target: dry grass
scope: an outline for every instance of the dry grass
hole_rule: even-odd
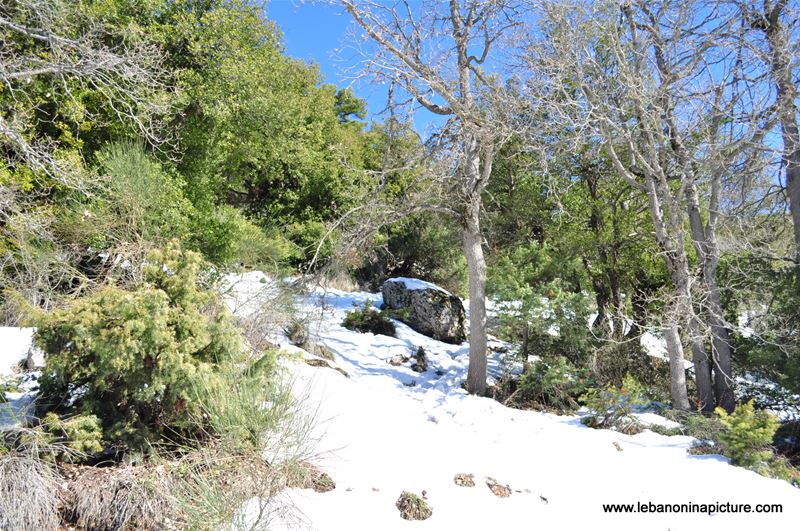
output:
[[[305,463],[292,461],[273,466],[254,454],[231,456],[218,449],[206,449],[192,453],[172,465],[173,471],[168,484],[171,500],[177,510],[177,524],[179,529],[247,529],[251,530],[268,529],[276,520],[285,523],[290,522],[298,526],[302,524],[302,517],[287,498],[280,495],[283,490],[291,487],[311,488],[319,492],[326,492],[336,487],[330,477]]]
[[[294,488],[312,489],[316,492],[323,493],[336,489],[336,485],[334,481],[328,474],[323,472],[313,465],[309,463],[301,463],[289,474],[287,487]]]
[[[352,292],[359,291],[359,287],[355,281],[346,271],[338,270],[328,272],[324,277],[320,279],[320,286],[326,289],[333,289],[348,292]]]
[[[58,509],[61,501],[60,478],[53,465],[40,459],[37,453],[13,450],[0,455],[0,529],[9,530],[57,530],[60,520]]]
[[[475,485],[474,478],[474,474],[459,473],[454,476],[454,483],[459,486],[468,487],[474,487]]]
[[[84,466],[65,467],[64,472],[68,480],[64,508],[64,518],[81,529],[136,530],[157,530],[174,528],[170,521],[170,515],[175,511],[167,497],[163,485],[165,478],[163,474],[159,475],[158,470],[143,466],[125,466],[100,468]]]
[[[495,496],[499,497],[504,498],[510,497],[512,492],[510,486],[500,484],[495,478],[488,477],[486,481],[487,486]]]
[[[237,529],[263,529],[276,519],[283,521],[299,521],[291,505],[279,499],[279,493],[296,478],[305,474],[301,469],[311,456],[314,440],[311,434],[317,414],[304,408],[307,397],[294,395],[292,382],[278,374],[264,373],[257,370],[237,371],[233,366],[221,371],[224,384],[199,390],[198,396],[202,403],[205,418],[211,429],[211,437],[205,446],[196,445],[178,463],[171,463],[169,495],[180,516],[179,527],[195,529],[216,529],[232,526]]]

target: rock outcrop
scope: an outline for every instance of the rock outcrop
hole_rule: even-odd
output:
[[[391,316],[406,323],[417,332],[447,343],[459,344],[466,339],[465,311],[461,300],[456,296],[433,284],[416,279],[399,277],[386,280],[382,287],[383,301]]]

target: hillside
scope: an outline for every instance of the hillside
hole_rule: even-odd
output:
[[[549,529],[742,529],[794,529],[800,515],[800,491],[787,484],[728,464],[727,459],[716,455],[693,456],[686,453],[693,439],[683,436],[666,437],[649,431],[630,436],[609,430],[594,430],[582,425],[578,416],[563,416],[508,408],[493,400],[469,395],[460,386],[466,374],[468,346],[444,344],[421,335],[397,321],[397,338],[352,332],[340,326],[345,312],[369,299],[379,307],[381,294],[317,289],[306,297],[304,311],[322,318],[318,328],[311,327],[319,341],[336,355],[334,365],[347,373],[295,362],[290,365],[298,391],[309,393],[309,408],[318,406],[319,466],[333,478],[337,487],[327,494],[295,489],[286,493],[309,529],[480,529],[518,527]],[[783,514],[638,514],[604,515],[603,504],[640,502],[658,504],[703,503],[783,504]],[[434,515],[421,523],[401,520],[394,503],[402,491],[425,492]],[[410,356],[421,345],[428,356],[428,370],[422,373],[388,363],[396,355]],[[259,274],[245,275],[237,288],[252,295],[263,288]],[[499,499],[486,485],[487,477],[511,488],[511,497]],[[470,489],[453,483],[457,473],[474,474],[475,486]],[[493,354],[489,373],[499,374],[502,354]],[[644,420],[669,423],[666,419],[647,413]]]

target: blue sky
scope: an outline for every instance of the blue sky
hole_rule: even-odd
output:
[[[286,51],[289,56],[319,65],[326,81],[341,87],[350,85],[352,81],[344,70],[347,66],[357,65],[358,58],[351,53],[336,54],[336,50],[344,44],[350,21],[346,14],[341,14],[337,8],[318,4],[302,3],[291,0],[271,0],[266,8],[268,18],[276,22],[283,34]],[[385,107],[387,93],[385,87],[359,82],[350,86],[357,95],[367,101],[371,119]]]
[[[292,0],[270,0],[265,7],[268,19],[276,22],[282,33],[286,52],[289,56],[317,64],[324,76],[326,82],[342,87],[349,86],[357,96],[367,101],[368,111],[368,120],[382,121],[385,117],[377,115],[384,109],[386,104],[388,87],[374,84],[366,80],[354,81],[351,73],[346,72],[347,67],[356,67],[361,59],[352,51],[336,52],[341,48],[346,48],[348,32],[351,22],[349,16],[336,7]],[[432,114],[424,110],[419,110],[414,117],[416,129],[424,135],[431,124],[440,124],[444,122],[443,118]]]

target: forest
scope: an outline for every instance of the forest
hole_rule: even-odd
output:
[[[0,343],[27,329],[42,363],[28,359],[0,377],[0,407],[30,398],[30,407],[10,424],[0,408],[0,529],[222,529],[254,497],[271,501],[287,489],[333,490],[334,480],[311,456],[315,420],[305,410],[290,367],[309,353],[355,381],[359,371],[321,330],[326,302],[309,303],[319,291],[352,303],[342,327],[398,337],[409,315],[370,302],[389,278],[420,279],[464,300],[468,333],[460,352],[420,339],[401,363],[413,363],[418,388],[433,361],[446,380],[449,359],[460,359],[449,394],[483,397],[515,411],[581,416],[582,425],[632,436],[647,428],[664,436],[693,436],[688,455],[717,454],[782,486],[800,487],[800,7],[794,0],[319,0],[309,3],[348,18],[357,67],[352,85],[326,81],[318,64],[291,57],[267,3],[251,0],[0,0]],[[246,304],[231,278],[254,278],[271,298],[255,310],[237,314],[230,301]],[[388,90],[382,112],[373,112],[358,91],[371,84]],[[427,515],[424,492],[410,495],[411,519]],[[668,425],[643,426],[636,415],[647,410],[670,420]],[[292,454],[284,460],[264,459],[265,452]],[[799,507],[796,487],[785,497]]]

